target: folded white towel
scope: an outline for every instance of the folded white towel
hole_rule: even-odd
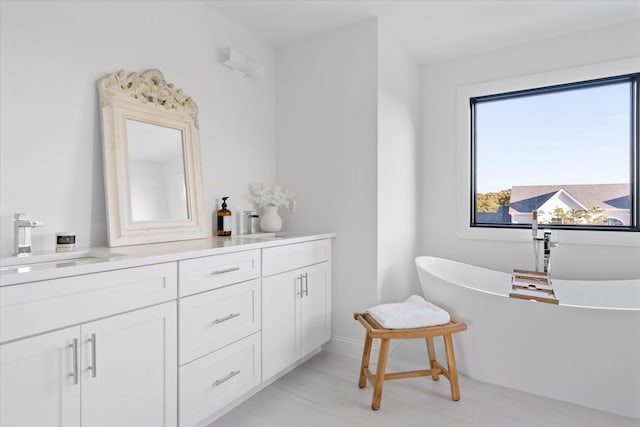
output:
[[[425,327],[440,325],[448,323],[451,319],[449,313],[433,304],[428,302],[418,295],[411,295],[405,302],[382,304],[366,310],[382,327],[390,329],[405,329]]]

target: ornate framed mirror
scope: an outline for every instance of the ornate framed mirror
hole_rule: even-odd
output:
[[[98,87],[102,122],[105,187],[107,211],[109,247],[202,238],[209,236],[209,226],[203,206],[202,181],[198,124],[198,108],[195,102],[172,84],[165,81],[163,74],[158,70],[153,69],[142,72],[126,74],[122,71],[110,74],[98,82]]]

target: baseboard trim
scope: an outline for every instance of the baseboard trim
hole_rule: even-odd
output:
[[[322,351],[357,360],[361,360],[362,356],[364,342],[361,340],[355,340],[351,338],[338,336],[332,336],[331,340],[322,346]],[[380,340],[374,340],[371,353],[371,363],[374,364],[378,360]],[[395,351],[400,345],[402,340],[392,340],[390,343],[390,352]]]

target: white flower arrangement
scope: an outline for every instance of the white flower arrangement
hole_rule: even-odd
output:
[[[282,206],[286,207],[290,211],[295,203],[294,198],[295,194],[282,184],[276,184],[273,186],[264,183],[257,186],[249,185],[249,192],[248,199],[258,208],[262,208],[269,205],[274,206],[278,209]]]

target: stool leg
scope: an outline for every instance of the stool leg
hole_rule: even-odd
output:
[[[435,381],[439,380],[439,370],[435,367],[435,363],[436,359],[433,338],[431,337],[426,338],[426,342],[428,353],[430,364],[430,368],[432,371],[432,379]]]
[[[377,367],[376,376],[376,382],[374,386],[374,390],[371,408],[374,410],[379,409],[380,405],[387,360],[390,339],[381,339],[381,343]]]
[[[359,380],[359,387],[363,389],[366,385],[365,369],[368,368],[369,363],[372,344],[372,339],[367,332],[365,335],[365,341],[362,359]]]
[[[453,344],[451,334],[443,335],[445,346],[449,375],[451,390],[452,400],[457,401],[460,399],[460,393],[455,358]]]

